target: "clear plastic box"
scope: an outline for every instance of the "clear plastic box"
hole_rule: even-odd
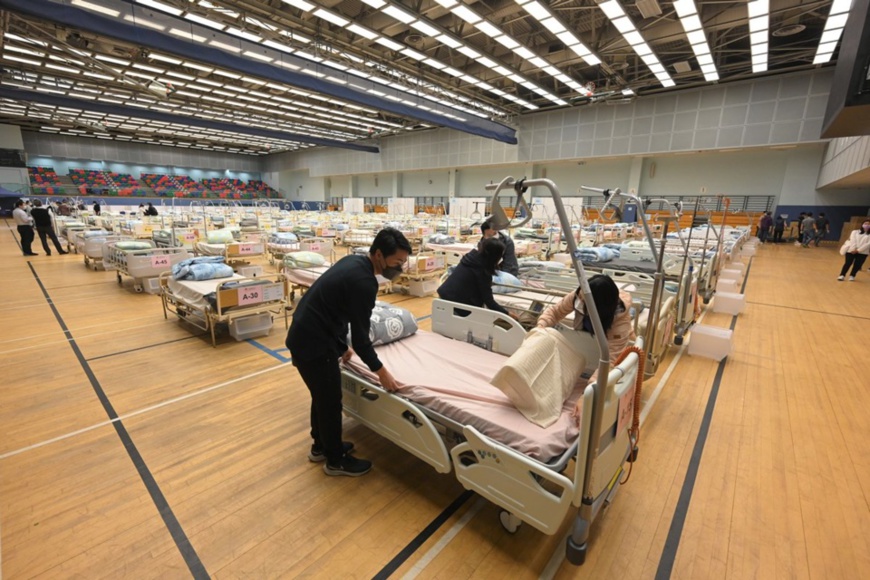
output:
[[[270,333],[273,323],[270,313],[260,313],[254,315],[233,319],[229,324],[229,329],[230,335],[238,341],[242,341],[251,338],[266,336]]]
[[[732,341],[733,330],[696,324],[692,327],[688,349],[688,354],[700,356],[718,361],[720,361],[731,353]]]

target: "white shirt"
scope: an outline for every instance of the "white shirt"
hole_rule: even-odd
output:
[[[24,209],[18,207],[13,210],[13,217],[17,226],[28,226],[32,225],[32,218],[28,216]]]

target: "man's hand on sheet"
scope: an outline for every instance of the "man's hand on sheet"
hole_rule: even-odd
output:
[[[381,386],[385,388],[387,391],[394,392],[398,390],[399,386],[392,375],[386,368],[387,367],[382,366],[377,372]]]
[[[353,356],[354,352],[349,346],[347,349],[342,355],[340,359],[341,364],[342,363],[347,363],[350,359]]]

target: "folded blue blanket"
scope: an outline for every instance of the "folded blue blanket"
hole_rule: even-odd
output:
[[[579,250],[580,258],[583,263],[596,263],[607,262],[619,257],[619,252],[613,249],[606,247],[590,247],[588,248],[580,248]]]
[[[198,281],[230,277],[234,274],[232,268],[224,263],[224,258],[221,256],[202,256],[182,261],[172,266],[172,272],[173,278],[177,280],[191,280]]]
[[[493,283],[492,292],[498,294],[506,294],[518,292],[520,289],[519,287],[523,285],[519,278],[507,272],[497,271],[495,275],[492,278]]]

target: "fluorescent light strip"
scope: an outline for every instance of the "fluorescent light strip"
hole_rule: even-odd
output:
[[[752,47],[760,45],[768,46],[769,30],[769,0],[751,0],[747,5],[749,20],[750,42]],[[768,51],[752,50],[751,53],[753,73],[761,73],[766,71],[768,66]]]
[[[677,0],[673,5],[680,18],[680,22],[686,34],[705,79],[709,82],[714,82],[720,78],[711,57],[707,59],[706,55],[710,55],[711,52],[702,27],[694,0]],[[768,0],[756,0],[766,2]]]
[[[812,64],[824,64],[830,62],[833,56],[834,51],[842,35],[843,29],[845,22],[841,16],[847,16],[852,4],[852,0],[834,0],[830,10],[816,54]]]
[[[657,56],[652,53],[633,23],[617,0],[609,0],[598,5],[598,6],[612,22],[619,22],[618,29],[626,41],[650,69],[663,86],[669,87],[675,84],[660,62]],[[694,8],[693,0],[688,0],[691,4]]]

